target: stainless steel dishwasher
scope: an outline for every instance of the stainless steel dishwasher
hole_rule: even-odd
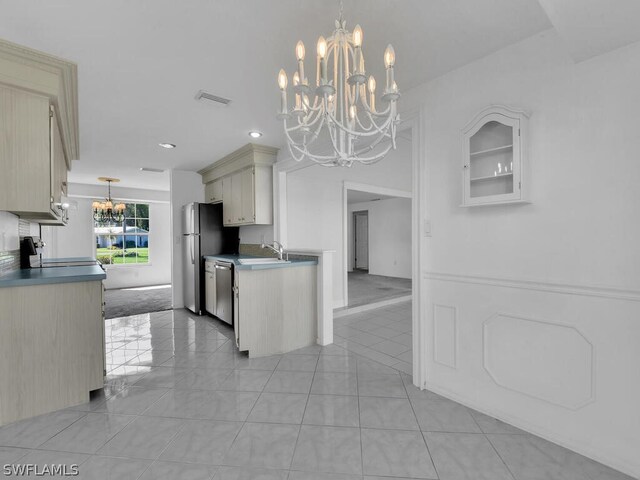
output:
[[[215,262],[215,300],[214,315],[221,320],[233,326],[233,290],[234,286],[233,277],[233,263],[217,260]]]

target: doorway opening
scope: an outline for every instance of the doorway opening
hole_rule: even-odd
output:
[[[347,311],[355,309],[364,310],[396,303],[399,299],[410,300],[412,285],[411,240],[411,196],[410,192],[366,185],[355,185],[346,183],[345,188],[347,226],[346,230],[345,295]]]
[[[354,270],[367,273],[369,269],[369,249],[368,210],[353,212],[354,250]]]

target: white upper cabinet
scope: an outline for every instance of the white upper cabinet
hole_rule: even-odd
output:
[[[277,149],[253,144],[249,144],[236,151],[199,172],[202,176],[205,184],[205,197],[207,202],[216,203],[223,201],[223,222],[225,226],[251,225],[258,224],[273,224],[273,165],[276,159]]]
[[[463,151],[463,207],[471,206],[526,202],[526,183],[528,179],[524,172],[526,167],[527,113],[522,111],[502,106],[490,106],[479,113],[462,131]]]
[[[205,197],[207,203],[221,203],[223,200],[223,179],[221,178],[216,180],[205,185]]]

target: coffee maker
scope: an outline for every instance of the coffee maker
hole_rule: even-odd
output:
[[[35,239],[31,236],[24,236],[20,242],[20,268],[25,269],[32,268],[31,261],[31,256],[37,256],[39,253],[37,249],[45,246],[44,242],[39,239]]]

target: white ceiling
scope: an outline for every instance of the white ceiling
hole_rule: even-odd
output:
[[[640,0],[539,0],[555,28],[563,39],[570,55],[577,62],[583,61],[595,56],[640,40]]]
[[[77,183],[94,183],[97,176],[121,177],[123,187],[168,189],[167,175],[138,172],[140,167],[198,170],[249,142],[248,131],[256,129],[265,132],[259,143],[280,147],[283,143],[280,124],[275,118],[279,97],[275,77],[282,66],[290,73],[295,66],[293,51],[296,41],[302,38],[308,50],[307,72],[311,71],[317,36],[330,34],[338,11],[338,1],[284,0],[108,0],[0,0],[0,37],[74,61],[79,67],[80,141],[81,159],[73,164],[70,180]],[[344,12],[348,28],[358,22],[363,28],[367,70],[382,78],[382,53],[388,42],[394,45],[397,57],[396,79],[401,90],[406,90],[552,26],[537,0],[345,0]],[[223,108],[193,100],[199,89],[233,99],[230,105]],[[168,151],[157,146],[161,142],[176,143],[178,148]]]

